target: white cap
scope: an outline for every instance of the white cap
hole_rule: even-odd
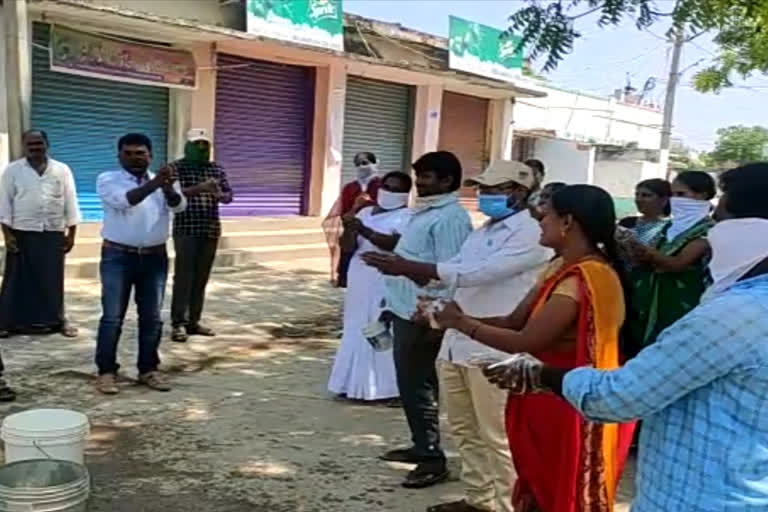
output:
[[[205,141],[210,143],[211,141],[210,137],[209,137],[206,129],[202,128],[191,128],[187,133],[187,141],[192,142],[201,141]]]
[[[488,166],[484,172],[477,176],[470,178],[465,181],[465,186],[483,185],[488,186],[495,186],[510,182],[515,182],[531,190],[532,190],[535,184],[535,180],[532,169],[522,162],[505,160],[497,160]]]

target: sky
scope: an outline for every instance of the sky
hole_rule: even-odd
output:
[[[584,17],[576,26],[584,35],[577,41],[573,52],[564,59],[555,71],[545,75],[554,85],[598,95],[611,95],[615,89],[625,87],[628,72],[632,86],[641,89],[648,77],[655,77],[658,83],[650,96],[658,103],[663,104],[670,52],[670,46],[662,37],[667,27],[661,25],[652,27],[650,32],[637,30],[630,21],[622,26],[601,28],[596,25],[594,17]],[[690,85],[694,73],[713,59],[715,46],[705,35],[684,46],[680,68],[686,70],[682,77],[676,100],[673,135],[682,137],[687,145],[698,150],[709,150],[715,142],[717,128],[734,125],[768,125],[768,76],[760,76],[736,83],[737,87],[715,94],[699,94]],[[448,15],[454,15],[501,29],[505,28],[509,15],[525,4],[520,0],[344,0],[344,11],[381,20],[400,23],[406,27],[433,34],[448,36]]]

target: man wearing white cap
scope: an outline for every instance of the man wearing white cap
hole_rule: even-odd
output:
[[[186,342],[188,335],[215,336],[214,332],[200,323],[206,288],[216,253],[221,231],[219,212],[219,203],[232,203],[233,194],[224,171],[220,166],[211,160],[211,141],[205,129],[193,128],[188,133],[183,158],[173,163],[184,195],[188,202],[186,210],[174,217],[173,233],[175,253],[174,282],[171,310],[172,330],[171,341]]]
[[[551,251],[539,245],[540,228],[528,211],[528,198],[536,183],[532,170],[519,161],[495,161],[481,175],[465,181],[465,185],[478,187],[478,208],[490,219],[467,238],[457,256],[444,263],[428,264],[398,259],[391,264],[399,273],[419,282],[431,281],[435,285],[455,290],[454,299],[461,307],[477,317],[492,317],[511,313],[534,284],[541,268],[552,256]],[[462,480],[465,486],[465,500],[428,507],[428,512],[509,512],[513,511],[511,489],[513,477],[512,464],[504,423],[506,393],[490,384],[471,360],[489,356],[504,359],[507,355],[495,351],[454,330],[448,330],[444,336],[437,362],[441,395],[453,436],[462,458]]]

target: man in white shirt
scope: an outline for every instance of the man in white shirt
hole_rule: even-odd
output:
[[[77,330],[67,323],[64,313],[64,257],[74,246],[77,226],[81,219],[72,171],[67,165],[48,157],[48,137],[42,130],[29,130],[23,136],[25,157],[9,164],[0,179],[0,216],[6,251],[5,269],[0,297],[0,337],[6,337],[13,333],[30,333],[59,332],[68,337],[77,337]]]
[[[145,135],[133,133],[122,137],[118,143],[120,170],[102,173],[97,179],[97,191],[104,206],[103,243],[100,270],[102,285],[102,315],[99,325],[95,361],[99,372],[98,388],[103,394],[113,395],[119,392],[116,382],[119,365],[117,361],[117,347],[132,288],[137,308],[139,329],[138,338],[138,382],[156,391],[169,391],[170,387],[158,373],[159,359],[158,350],[162,333],[161,311],[168,271],[168,259],[166,251],[171,214],[183,211],[187,204],[172,169],[166,164],[154,175],[148,171],[152,155],[152,141]]]
[[[454,300],[465,310],[478,317],[492,317],[511,313],[534,285],[541,269],[553,255],[550,250],[539,245],[541,230],[528,211],[528,198],[536,183],[532,170],[521,162],[495,161],[479,176],[466,181],[465,185],[479,187],[478,203],[480,210],[491,219],[467,238],[457,256],[447,262],[431,264],[402,260],[395,263],[401,273],[418,282],[427,282],[454,290]],[[470,359],[489,356],[504,359],[507,355],[489,348],[454,330],[445,332],[437,362],[441,396],[453,436],[462,458],[462,476],[466,496],[464,500],[429,507],[429,512],[509,512],[513,511],[511,488],[513,473],[504,420],[506,393],[488,382],[479,368],[470,364]]]

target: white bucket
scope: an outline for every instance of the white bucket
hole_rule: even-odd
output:
[[[70,461],[80,464],[84,463],[84,451],[86,439],[89,433],[89,420],[84,414],[64,409],[34,409],[9,416],[4,419],[0,436],[5,443],[5,464],[25,460],[47,458]]]
[[[0,468],[0,512],[87,512],[90,489],[90,478],[87,470],[84,466],[68,461],[44,459],[15,462]]]

